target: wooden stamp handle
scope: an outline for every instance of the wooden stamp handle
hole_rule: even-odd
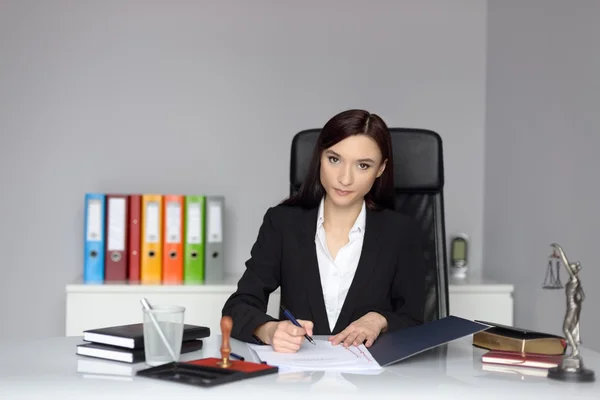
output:
[[[223,316],[220,321],[220,325],[222,337],[221,354],[222,361],[219,363],[223,367],[227,367],[232,364],[230,364],[229,357],[231,352],[230,343],[230,338],[233,322],[231,317],[227,316]]]

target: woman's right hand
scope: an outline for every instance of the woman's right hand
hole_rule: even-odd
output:
[[[277,322],[272,332],[271,341],[271,345],[276,352],[289,353],[294,353],[298,351],[303,341],[307,339],[303,335],[307,334],[312,337],[313,331],[313,322],[304,320],[298,320],[298,323],[303,327],[298,327],[286,320],[285,321]]]

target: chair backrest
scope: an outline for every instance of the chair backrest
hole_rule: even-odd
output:
[[[413,217],[420,227],[425,246],[426,265],[426,301],[423,319],[427,322],[449,316],[448,283],[446,249],[444,200],[443,196],[444,176],[442,142],[441,137],[435,132],[423,129],[399,128],[389,128],[393,146],[395,199],[396,210]],[[290,174],[290,195],[295,194],[300,188],[307,172],[320,129],[309,129],[297,133],[292,140]]]

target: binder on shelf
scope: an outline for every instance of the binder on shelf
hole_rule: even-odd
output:
[[[117,194],[106,194],[106,226],[105,273],[105,281],[125,281],[127,278],[127,231],[128,222],[127,213],[127,195]]]
[[[137,194],[130,194],[128,197],[128,261],[128,280],[132,282],[140,282],[140,264],[141,242],[141,222],[142,218],[141,195]]]
[[[183,218],[184,196],[180,195],[165,195],[163,198],[164,209],[163,222],[163,283],[183,283]]]
[[[84,283],[103,283],[105,276],[104,270],[105,246],[105,195],[100,193],[86,193],[84,209],[85,213],[84,222],[84,268],[83,279]]]
[[[156,194],[144,194],[142,197],[142,229],[140,267],[140,281],[143,283],[160,283],[162,280],[162,217],[161,219],[163,204],[162,199],[162,195]]]
[[[205,242],[204,238],[205,222],[205,196],[197,195],[185,195],[185,208],[184,223],[185,227],[184,244],[184,283],[203,283],[204,279],[205,259],[204,260],[205,250]]]
[[[224,222],[225,200],[224,196],[206,196],[206,237],[205,260],[205,283],[221,283],[224,279]]]

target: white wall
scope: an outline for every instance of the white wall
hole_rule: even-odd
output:
[[[600,2],[593,0],[564,1],[558,0],[489,0],[488,80],[486,149],[484,273],[490,277],[515,284],[515,325],[561,334],[566,302],[565,291],[542,290],[551,242],[558,242],[564,249],[570,261],[581,261],[583,268],[580,274],[586,295],[581,316],[581,337],[585,346],[600,350],[600,315],[595,307],[600,301],[600,267],[598,263],[598,231],[600,224],[598,208],[600,159],[597,154],[600,147],[600,138],[598,134],[600,102],[600,54],[598,50]],[[564,268],[560,271],[563,285],[568,276]]]
[[[428,128],[438,131],[444,139],[446,170],[446,212],[448,233],[465,232],[472,237],[472,270],[481,271],[482,243],[486,25],[486,2],[478,0],[360,1],[141,1],[33,1],[13,0],[0,2],[0,236],[1,268],[0,299],[5,306],[2,337],[34,337],[64,334],[65,284],[77,281],[82,272],[83,195],[87,191],[109,192],[210,193],[226,195],[227,267],[230,273],[241,273],[265,211],[288,194],[289,149],[292,136],[300,130],[320,126],[340,110],[359,107],[378,113],[392,126]]]

